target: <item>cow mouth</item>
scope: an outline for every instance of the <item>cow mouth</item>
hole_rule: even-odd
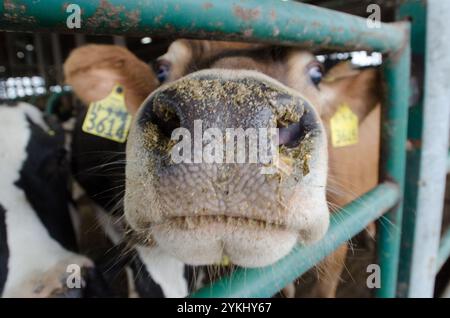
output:
[[[185,215],[179,216],[166,217],[148,228],[151,237],[149,241],[174,255],[186,264],[195,265],[205,265],[218,264],[226,257],[232,265],[245,267],[260,267],[272,264],[286,255],[298,243],[299,231],[294,230],[285,223],[270,221],[260,218],[254,218],[241,216],[219,215]]]
[[[188,216],[180,216],[170,217],[160,224],[169,225],[182,230],[191,230],[198,227],[210,225],[214,223],[221,224],[233,227],[242,226],[246,226],[249,228],[264,230],[289,230],[288,226],[284,222],[278,221],[272,221],[248,217],[243,216],[221,215],[193,215]]]

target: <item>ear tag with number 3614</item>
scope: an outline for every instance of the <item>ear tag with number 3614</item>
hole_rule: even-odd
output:
[[[86,133],[101,137],[121,143],[125,143],[130,128],[132,117],[127,111],[125,103],[125,93],[123,87],[119,85],[116,85],[108,96],[103,99],[102,100],[90,103],[89,108],[82,126],[82,130]]]
[[[330,120],[332,145],[336,148],[350,146],[358,143],[359,138],[359,134],[358,127],[359,129],[358,119],[357,115],[353,113],[350,107],[346,104],[341,104],[338,108],[336,112]]]

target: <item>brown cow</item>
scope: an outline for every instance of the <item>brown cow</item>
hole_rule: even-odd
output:
[[[328,201],[332,207],[341,207],[375,186],[377,182],[379,128],[378,87],[377,72],[373,70],[357,71],[337,68],[331,71],[326,81],[322,81],[322,68],[312,54],[295,48],[269,47],[251,44],[178,40],[173,43],[166,54],[159,59],[159,77],[165,83],[152,94],[137,111],[138,98],[129,108],[135,117],[128,141],[127,150],[125,213],[128,221],[135,231],[189,264],[216,264],[226,255],[234,264],[250,267],[269,265],[286,255],[296,243],[310,244],[322,238],[328,228],[329,216]],[[175,128],[185,127],[193,134],[194,120],[203,120],[204,128],[217,128],[221,131],[231,128],[280,128],[280,164],[275,175],[260,174],[263,164],[212,164],[200,163],[175,165],[169,161],[173,143],[170,138]],[[329,123],[339,106],[345,102],[359,119],[359,144],[336,149],[330,145]],[[314,295],[327,297],[334,296],[347,249],[345,244],[324,262],[324,272],[328,274],[317,287]],[[94,72],[98,80],[111,81],[108,73]],[[85,92],[79,91],[81,95],[94,88],[86,86]]]

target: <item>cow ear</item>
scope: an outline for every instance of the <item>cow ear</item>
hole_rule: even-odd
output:
[[[374,109],[376,105],[380,103],[382,95],[382,89],[379,71],[375,68],[369,68],[362,70],[355,69],[349,66],[349,63],[341,63],[331,69],[321,84],[324,94],[324,105],[321,115],[323,119],[328,119],[332,117],[338,108],[342,105],[347,105],[358,117],[361,123],[369,113]]]
[[[92,102],[100,100],[108,96],[116,85],[123,85],[125,92],[125,101],[127,109],[130,113],[134,114],[145,99],[158,85],[156,77],[150,66],[139,60],[136,56],[126,49],[122,47],[113,45],[88,45],[73,50],[67,59],[64,64],[64,73],[66,83],[72,86],[73,90],[77,96],[86,105]]]

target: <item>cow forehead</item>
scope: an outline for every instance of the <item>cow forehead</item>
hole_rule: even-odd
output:
[[[172,75],[170,81],[185,75],[203,69],[212,68],[246,69],[257,70],[281,81],[283,80],[283,75],[291,68],[293,63],[300,64],[300,67],[305,66],[315,59],[314,55],[307,51],[290,47],[273,46],[257,44],[234,42],[206,41],[184,40],[177,40],[171,44],[166,54],[165,54],[158,59],[168,61],[172,64]]]

